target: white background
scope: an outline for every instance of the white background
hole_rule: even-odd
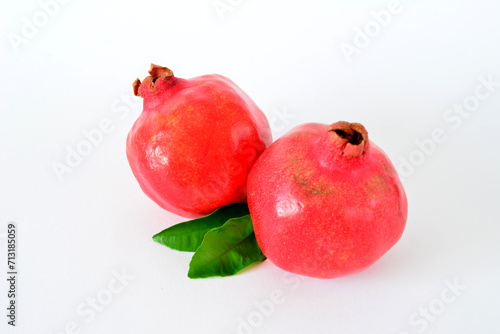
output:
[[[0,245],[0,333],[263,333],[499,333],[500,280],[500,172],[500,85],[500,3],[496,1],[403,1],[384,28],[377,24],[372,13],[387,9],[389,1],[310,1],[221,0],[232,8],[219,16],[212,1],[69,1],[47,16],[37,0],[2,1],[0,12],[0,58]],[[132,96],[131,83],[137,78],[145,78],[151,62],[170,67],[178,77],[188,78],[216,72],[232,79],[250,95],[269,118],[276,138],[295,126],[307,122],[332,123],[339,120],[364,123],[373,141],[386,151],[404,178],[409,204],[407,227],[401,240],[381,260],[364,272],[339,279],[323,280],[287,275],[267,261],[233,277],[191,280],[186,275],[191,254],[172,251],[153,242],[150,236],[184,219],[164,211],[142,193],[128,166],[125,154],[125,137],[141,110],[142,99]],[[11,220],[18,225],[18,315],[16,327],[7,326],[6,227]],[[55,163],[64,163],[69,150],[85,141],[84,131],[95,129],[106,118],[113,124],[111,130],[74,169],[58,178],[53,168]],[[487,98],[478,101],[474,96],[481,77],[496,82]],[[465,102],[480,102],[466,118],[448,110]],[[107,303],[92,318],[89,303],[93,297]],[[113,274],[124,271],[130,277],[124,286],[115,283]],[[434,130],[441,128],[446,140],[428,144]],[[348,58],[340,49],[347,44],[361,46]],[[365,46],[356,30],[373,29]],[[413,161],[413,171],[401,170],[401,160]],[[269,306],[272,296],[281,294],[280,303]],[[427,143],[427,154],[417,147],[416,141]],[[36,22],[38,31],[24,27]]]

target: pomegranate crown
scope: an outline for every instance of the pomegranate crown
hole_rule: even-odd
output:
[[[351,123],[343,121],[339,121],[329,126],[328,131],[337,150],[343,157],[350,159],[362,157],[369,147],[368,133],[363,125],[359,123]]]
[[[158,66],[160,65],[151,64],[150,70],[148,72],[151,76],[146,77],[142,83],[141,83],[140,79],[136,79],[133,83],[133,91],[135,96],[141,96],[140,87],[146,85],[150,90],[154,90],[154,85],[157,79],[162,78],[168,78],[174,76],[172,71],[166,67]]]

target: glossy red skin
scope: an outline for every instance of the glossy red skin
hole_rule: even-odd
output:
[[[333,278],[358,272],[372,265],[399,240],[404,230],[407,214],[407,200],[403,187],[391,162],[384,152],[371,141],[362,157],[351,159],[343,157],[331,142],[332,132],[328,132],[328,125],[311,123],[297,127],[273,143],[259,158],[250,172],[248,183],[248,202],[257,240],[265,256],[279,267],[287,271],[302,275],[320,278]]]
[[[248,172],[258,157],[272,141],[271,132],[266,117],[254,102],[237,86],[231,80],[219,75],[207,75],[189,79],[182,79],[174,77],[161,77],[155,80],[154,89],[144,81],[138,91],[144,99],[143,111],[133,126],[127,138],[127,155],[130,166],[143,191],[162,208],[181,216],[192,218],[208,214],[222,206],[233,203],[246,201],[246,184]]]

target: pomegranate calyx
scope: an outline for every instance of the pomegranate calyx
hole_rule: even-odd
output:
[[[166,67],[159,66],[159,65],[152,64],[148,72],[151,76],[146,77],[142,83],[138,78],[133,83],[133,91],[135,96],[141,96],[140,89],[141,85],[146,85],[152,90],[154,90],[154,85],[157,79],[162,78],[166,79],[174,76],[172,71]]]
[[[369,144],[368,133],[362,124],[358,123],[351,123],[343,121],[339,121],[329,126],[328,131],[334,144],[342,156],[349,159],[358,158],[362,156],[367,151]]]

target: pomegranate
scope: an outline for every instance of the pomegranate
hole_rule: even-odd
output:
[[[331,125],[312,123],[299,126],[274,142],[259,158],[250,172],[248,180],[248,203],[258,244],[267,258],[280,268],[297,274],[320,278],[333,278],[358,272],[372,265],[399,240],[404,230],[407,214],[407,200],[403,187],[391,162],[384,152],[368,139],[367,130],[360,124],[340,121]]]
[[[133,173],[144,193],[163,208],[178,215],[193,218],[208,214],[222,206],[233,203],[246,201],[246,185],[248,172],[258,157],[272,141],[271,131],[266,117],[250,97],[229,79],[219,75],[206,75],[189,79],[176,78],[168,68],[151,64],[150,75],[142,82],[138,79],[133,83],[134,94],[144,98],[143,111],[128,134],[127,143],[127,157]]]

